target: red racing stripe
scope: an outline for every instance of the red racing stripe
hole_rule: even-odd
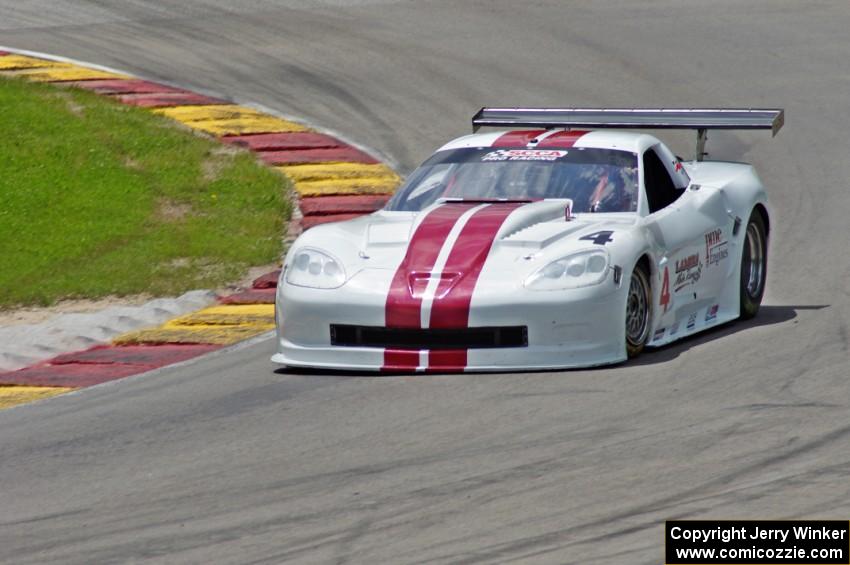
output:
[[[442,271],[446,275],[439,284],[431,307],[430,328],[464,328],[468,326],[470,305],[475,286],[500,228],[509,215],[523,203],[495,203],[482,208],[472,215],[462,229],[448,256],[446,264]],[[454,204],[441,206],[431,211],[416,229],[403,260],[394,276],[386,302],[385,319],[386,328],[420,328],[422,300],[421,292],[414,292],[415,274],[430,274],[448,235],[460,217],[469,210],[472,204]],[[431,350],[428,355],[428,371],[462,371],[467,365],[467,350]],[[420,363],[418,350],[386,349],[384,355],[383,371],[404,371],[416,369]]]
[[[510,213],[522,205],[521,203],[503,203],[488,206],[474,213],[462,230],[448,257],[443,273],[459,273],[460,279],[453,285],[453,278],[445,278],[440,284],[435,294],[435,298],[431,309],[430,328],[468,328],[470,305],[474,289],[484,264],[489,254],[498,231]],[[467,349],[429,351],[428,371],[461,371],[467,366]]]
[[[416,369],[419,365],[419,358],[420,354],[419,350],[406,350],[386,349],[384,353],[384,364],[381,371],[411,371]]]
[[[405,255],[392,280],[385,307],[385,326],[389,328],[420,328],[421,292],[414,295],[411,280],[413,273],[430,273],[433,268],[440,251],[451,230],[460,217],[474,205],[470,204],[454,204],[436,207],[423,219],[412,236]],[[419,366],[419,351],[388,350],[384,353],[384,370],[413,370]]]
[[[523,148],[532,140],[546,132],[546,130],[523,130],[519,131],[509,131],[499,137],[492,143],[492,147],[508,147],[515,148],[519,147]]]
[[[464,328],[468,327],[469,310],[474,288],[484,264],[491,250],[496,234],[510,213],[519,207],[523,203],[501,203],[488,206],[474,213],[463,228],[448,257],[443,273],[456,273],[460,276],[456,280],[448,276],[441,281],[435,294],[435,298],[431,309],[430,328]]]
[[[417,297],[412,293],[411,275],[415,273],[430,273],[433,268],[440,251],[452,228],[463,213],[473,205],[453,204],[438,207],[431,211],[418,226],[408,246],[406,254],[393,278],[386,303],[385,316],[385,326],[392,328],[420,328],[421,295]]]
[[[428,358],[428,365],[426,372],[430,373],[443,371],[460,372],[464,370],[467,364],[467,350],[462,349],[456,350],[430,350]]]
[[[568,130],[566,131],[559,131],[541,140],[535,147],[539,149],[548,148],[558,149],[559,148],[571,148],[584,135],[589,131],[575,130]]]

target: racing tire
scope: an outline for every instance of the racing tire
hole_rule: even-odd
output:
[[[649,275],[645,263],[640,263],[633,269],[630,279],[626,302],[625,336],[626,348],[628,358],[634,358],[642,352],[649,338],[652,315],[652,295]]]
[[[747,224],[743,245],[741,260],[740,289],[740,319],[752,319],[757,314],[764,294],[767,270],[767,237],[763,219],[760,213],[754,209]]]

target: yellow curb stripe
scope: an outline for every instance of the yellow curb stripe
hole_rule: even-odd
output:
[[[254,117],[246,117],[229,120],[214,120],[189,124],[189,126],[216,136],[235,135],[243,135],[261,133],[287,133],[309,131],[306,127],[271,116],[258,116]]]
[[[390,168],[382,164],[369,164],[340,162],[336,163],[309,164],[277,166],[275,168],[282,172],[295,182],[303,182],[342,179],[371,178],[391,179],[400,183],[400,177]]]
[[[228,345],[274,329],[274,304],[251,304],[249,305],[225,305],[209,307],[190,314],[173,319],[157,328],[135,331],[124,334],[113,340],[116,345],[147,343],[204,343],[222,345]]]
[[[0,386],[0,409],[8,408],[17,405],[27,403],[61,394],[73,390],[72,388],[54,387],[13,386]]]
[[[224,304],[222,305],[211,306],[198,311],[195,313],[205,313],[219,315],[242,315],[265,316],[274,316],[274,304]]]
[[[14,70],[38,68],[64,68],[71,67],[71,64],[19,55],[7,55],[0,58],[0,70]]]
[[[225,305],[206,308],[190,314],[173,319],[161,327],[168,329],[184,326],[204,325],[213,326],[254,325],[269,326],[274,326],[274,304],[251,304],[247,305]]]
[[[190,127],[216,135],[230,135],[273,132],[292,132],[309,131],[306,127],[274,116],[268,115],[253,109],[233,104],[221,105],[181,106],[155,109],[154,112],[176,120]]]
[[[69,81],[105,79],[122,79],[131,78],[127,75],[103,71],[70,65],[66,67],[60,67],[36,68],[4,72],[3,74],[18,76],[36,82]]]
[[[239,326],[185,326],[161,328],[131,332],[123,335],[113,340],[113,344],[122,345],[153,343],[200,343],[218,345],[230,345],[269,331],[274,328],[274,323],[262,325],[258,324]]]
[[[217,104],[215,105],[179,106],[163,108],[159,108],[152,110],[155,113],[161,114],[187,124],[191,122],[234,118],[238,117],[262,115],[258,111],[245,107],[234,104]]]
[[[295,190],[301,197],[332,195],[363,194],[385,194],[394,192],[400,182],[395,178],[382,178],[341,179],[297,182],[293,184]]]

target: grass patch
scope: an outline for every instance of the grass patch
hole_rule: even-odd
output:
[[[280,256],[285,223],[291,213],[283,176],[257,163],[254,156],[189,132],[165,118],[80,90],[31,83],[18,79],[0,78],[0,213],[0,310],[22,305],[48,305],[65,298],[90,298],[131,294],[174,295],[195,288],[211,288],[239,278],[248,267],[270,263]]]

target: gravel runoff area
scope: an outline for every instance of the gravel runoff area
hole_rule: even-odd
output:
[[[202,308],[216,301],[216,293],[211,290],[194,290],[175,298],[160,298],[151,300],[139,305],[115,305],[89,312],[73,312],[58,314],[42,322],[15,324],[0,328],[0,371],[9,371],[22,368],[66,352],[88,348],[100,344],[108,343],[111,339],[123,333],[143,327],[158,325],[170,319]]]

